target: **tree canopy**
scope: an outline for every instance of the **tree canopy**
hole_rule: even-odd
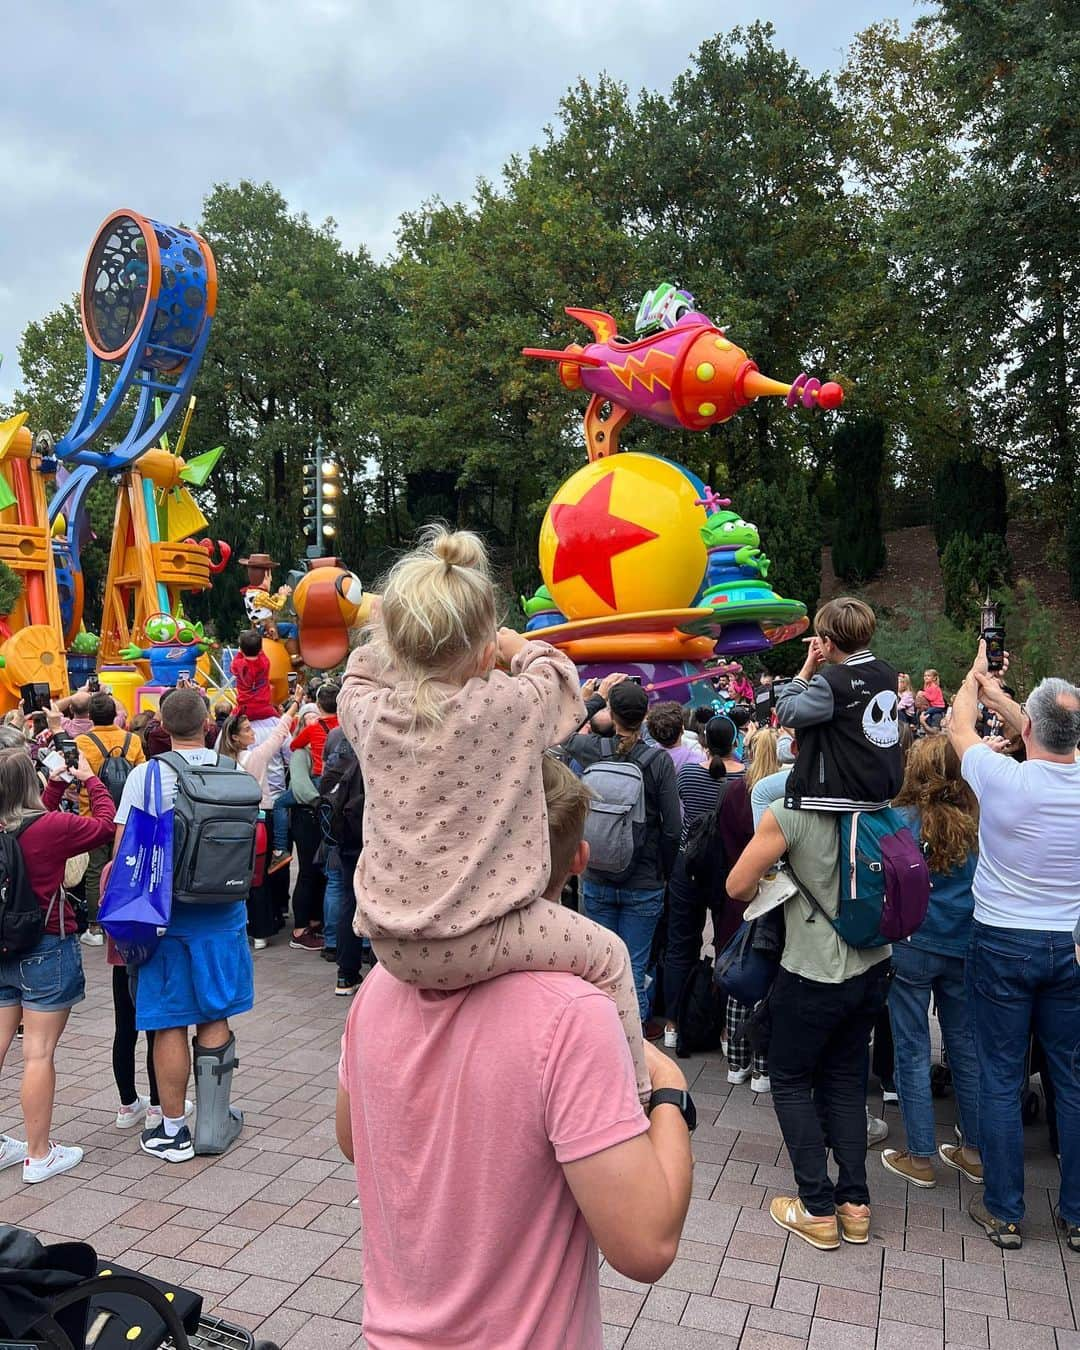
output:
[[[788,381],[801,370],[845,383],[848,415],[873,429],[875,472],[855,473],[860,437],[762,399],[726,425],[692,436],[634,422],[622,444],[669,455],[764,518],[763,545],[798,578],[797,598],[814,602],[813,555],[824,533],[857,545],[850,576],[872,573],[883,555],[879,505],[919,487],[943,552],[955,534],[1003,540],[1008,499],[1038,512],[1048,532],[1076,557],[1080,191],[1080,31],[1076,5],[1016,0],[939,0],[908,32],[889,22],[860,33],[835,75],[814,75],[778,46],[771,25],[756,22],[706,39],[671,88],[633,94],[612,75],[568,89],[551,124],[466,202],[426,201],[401,218],[394,254],[381,263],[343,243],[332,220],[314,224],[268,183],[213,186],[197,224],[217,255],[220,301],[190,437],[195,451],[223,442],[228,452],[201,496],[214,535],[288,560],[303,553],[298,483],[302,456],[317,435],[341,465],[343,493],[336,548],[367,579],[432,515],[483,530],[514,593],[537,585],[535,533],[554,488],[583,461],[582,396],[566,393],[548,365],[523,359],[520,348],[584,340],[566,305],[609,309],[627,329],[642,292],[664,278],[686,286],[766,373]],[[28,325],[19,352],[33,425],[61,432],[82,392],[83,349],[73,304]],[[994,504],[974,529],[967,508],[952,531],[942,493],[985,472]],[[231,630],[239,614],[233,586],[221,585],[201,603],[204,614]],[[952,588],[966,595],[975,581],[971,544],[951,551]],[[851,491],[875,498],[855,503],[846,536],[839,516]],[[800,518],[780,540],[786,506]]]

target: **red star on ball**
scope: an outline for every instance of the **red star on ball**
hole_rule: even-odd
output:
[[[617,609],[612,564],[613,557],[658,537],[656,533],[643,526],[611,514],[610,501],[614,475],[613,471],[594,484],[576,504],[557,504],[552,507],[551,520],[558,542],[553,562],[552,585],[578,575],[612,609]]]

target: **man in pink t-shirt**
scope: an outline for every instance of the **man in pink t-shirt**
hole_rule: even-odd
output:
[[[656,1280],[674,1259],[690,1196],[692,1106],[678,1065],[647,1045],[654,1094],[648,1118],[639,1105],[630,1053],[611,999],[576,976],[560,973],[516,972],[452,993],[417,990],[376,967],[355,999],[343,1036],[337,1114],[337,1141],[356,1165],[363,1225],[364,1337],[371,1350],[402,1350],[451,1344],[512,1350],[598,1350],[602,1347],[597,1248],[627,1277]],[[553,760],[545,766],[555,897],[568,873],[581,874],[588,857],[581,836],[589,797],[571,773]]]

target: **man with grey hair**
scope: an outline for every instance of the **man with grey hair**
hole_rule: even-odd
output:
[[[1061,1153],[1060,1201],[1054,1215],[1070,1249],[1080,1253],[1080,1080],[1075,1071],[1080,1052],[1080,973],[1072,940],[1080,915],[1080,689],[1061,679],[1043,679],[1021,709],[987,672],[984,645],[954,702],[949,736],[961,760],[962,773],[980,802],[979,855],[972,888],[976,907],[966,969],[979,1061],[979,1131],[986,1187],[969,1204],[969,1214],[1001,1249],[1020,1248],[1025,1203],[1021,1093],[1026,1083],[1028,1039],[1033,1029],[1041,1042],[1054,1092]],[[1027,756],[1023,763],[993,751],[975,732],[979,699],[1021,736]]]

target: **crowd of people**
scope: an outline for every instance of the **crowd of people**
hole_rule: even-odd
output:
[[[78,1166],[82,1151],[50,1142],[55,1050],[72,1007],[84,997],[81,947],[106,943],[96,919],[110,864],[134,816],[180,815],[200,791],[242,800],[241,778],[258,819],[245,893],[194,895],[189,841],[177,846],[176,895],[168,927],[147,959],[132,960],[111,941],[118,1129],[138,1128],[141,1149],[169,1163],[229,1148],[243,1124],[230,1099],[237,1017],[254,1005],[253,955],[286,931],[290,948],[337,964],[336,994],[351,997],[338,1082],[337,1138],[356,1166],[365,1233],[365,1335],[373,1347],[401,1336],[432,1345],[452,1322],[463,1343],[600,1345],[595,1245],[632,1279],[655,1280],[674,1258],[690,1195],[695,1108],[673,1050],[679,1053],[704,943],[719,953],[771,931],[776,964],[759,996],[714,996],[728,1081],[771,1096],[797,1187],[770,1204],[775,1223],[822,1250],[868,1241],[872,1219],[868,1148],[888,1131],[868,1106],[870,1064],[903,1115],[905,1145],[880,1152],[881,1166],[918,1188],[935,1186],[943,1166],[977,1184],[968,1212],[998,1247],[1021,1246],[1024,1214],[1021,1103],[1034,1039],[1062,1171],[1058,1220],[1068,1247],[1080,1252],[1080,850],[1080,690],[1060,678],[1041,681],[1021,706],[981,649],[949,709],[933,669],[920,692],[872,653],[874,612],[851,597],[821,606],[800,672],[787,682],[726,670],[692,706],[656,701],[624,674],[586,682],[558,649],[497,625],[497,596],[481,541],[435,528],[390,571],[372,622],[340,678],[293,690],[283,708],[273,705],[259,632],[243,635],[234,667],[239,704],[212,709],[194,686],[167,690],[156,713],[128,723],[110,694],[88,691],[0,729],[0,867],[29,886],[43,919],[33,950],[0,956],[0,1059],[22,1034],[24,1140],[1,1138],[0,1169],[18,1163],[31,1184]],[[844,926],[840,895],[856,867],[856,820],[898,813],[930,882],[923,918],[897,941],[858,942]],[[931,1097],[931,999],[937,1011],[956,1103],[955,1139],[941,1140]],[[137,1033],[147,1037],[148,1096],[136,1092]],[[506,1272],[506,1249],[533,1254]]]

